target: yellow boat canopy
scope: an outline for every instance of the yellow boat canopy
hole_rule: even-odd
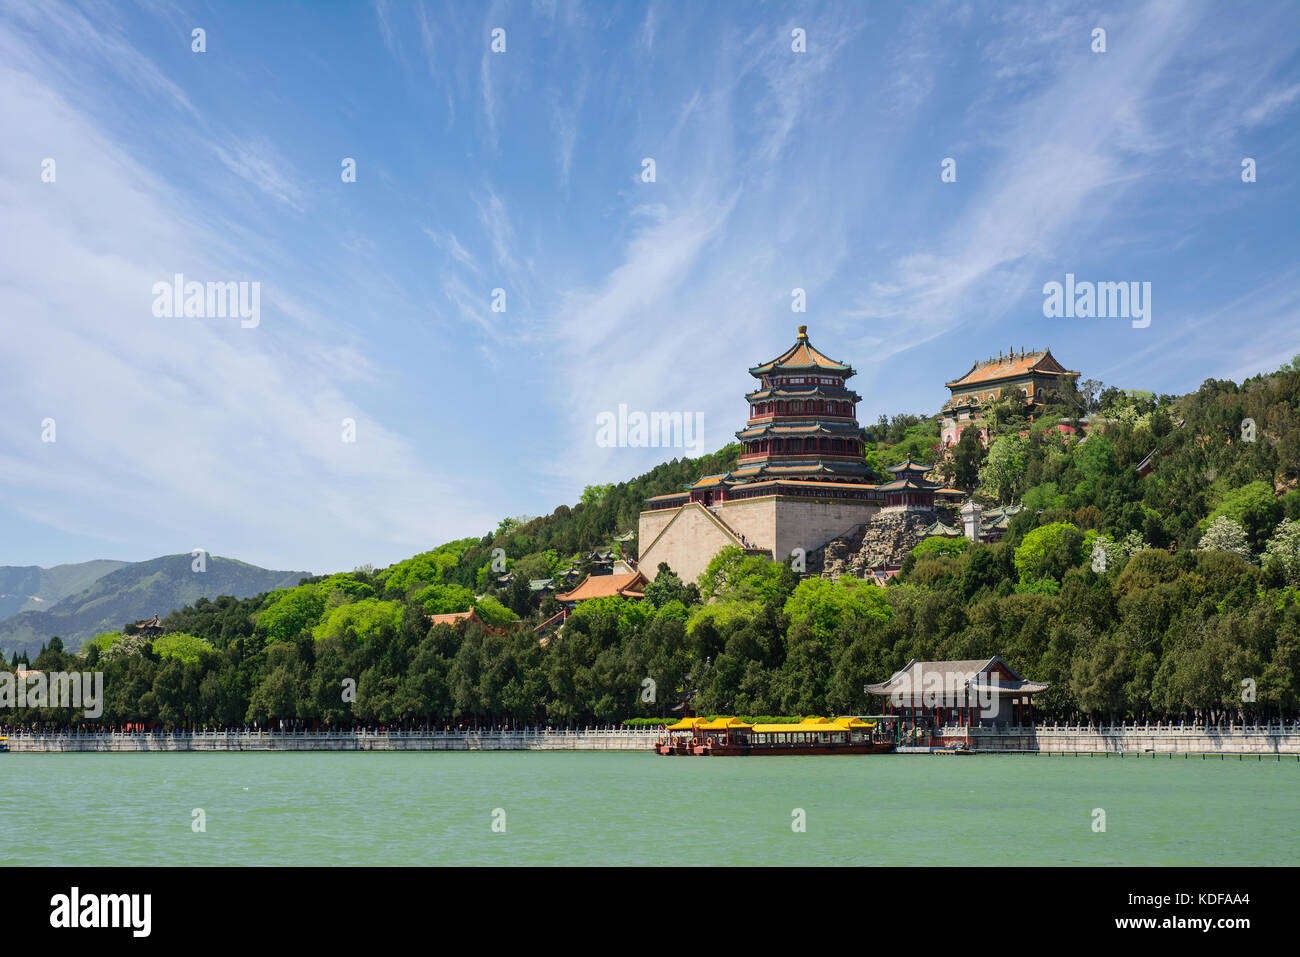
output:
[[[788,733],[847,733],[850,729],[843,725],[831,722],[825,718],[815,721],[807,721],[789,724],[762,724],[754,725],[752,729],[754,733],[761,734]]]
[[[875,723],[866,723],[859,718],[846,716],[835,719],[835,723],[843,727],[853,729],[865,729],[874,727]]]
[[[740,729],[750,729],[752,726],[735,717],[720,717],[711,722],[697,725],[697,730],[708,731],[718,731]]]
[[[667,726],[667,730],[671,731],[678,730],[693,730],[697,725],[705,723],[707,719],[700,717],[685,718],[674,724]]]
[[[788,733],[842,733],[847,731],[875,728],[875,722],[865,722],[859,718],[848,716],[832,719],[816,716],[806,718],[796,723],[749,725],[737,717],[720,716],[711,720],[701,717],[686,718],[666,727],[670,731],[705,731],[750,730],[759,734]]]

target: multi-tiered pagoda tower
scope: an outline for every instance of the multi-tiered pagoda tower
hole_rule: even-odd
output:
[[[800,326],[795,344],[777,358],[749,369],[759,386],[746,396],[750,412],[745,428],[735,434],[744,448],[734,470],[701,478],[680,492],[649,499],[639,522],[640,570],[652,580],[662,560],[686,581],[694,581],[721,548],[734,546],[781,560],[812,551],[868,520],[884,503],[884,493],[874,485],[864,459],[865,435],[855,416],[859,396],[846,385],[855,370],[819,352],[809,340],[805,326]]]
[[[735,434],[745,448],[731,477],[741,481],[777,478],[865,483],[871,479],[864,460],[865,433],[856,420],[856,404],[861,398],[845,384],[856,373],[849,365],[832,360],[814,348],[806,335],[806,326],[799,326],[796,343],[780,357],[748,370],[759,382],[759,388],[746,396],[751,411],[745,429]]]

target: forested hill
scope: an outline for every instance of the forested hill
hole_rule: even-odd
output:
[[[60,598],[46,610],[27,610],[0,622],[0,648],[7,653],[34,652],[53,636],[60,636],[68,647],[75,647],[97,633],[121,628],[125,623],[166,614],[206,596],[233,595],[241,598],[297,583],[309,572],[273,571],[228,558],[207,556],[203,572],[194,572],[192,555],[178,554],[135,563],[108,563],[117,567],[93,577],[90,584]],[[100,568],[81,569],[84,577]],[[82,566],[59,566],[78,570]]]
[[[628,483],[586,489],[583,502],[540,518],[505,520],[495,532],[443,545],[384,569],[361,568],[245,599],[201,600],[166,617],[166,634],[152,641],[114,632],[98,635],[79,659],[55,644],[35,661],[38,669],[94,665],[105,670],[106,721],[142,720],[174,725],[283,721],[315,723],[581,722],[665,714],[685,694],[702,714],[781,715],[871,712],[863,684],[883,680],[910,659],[973,659],[999,655],[1021,674],[1052,686],[1036,703],[1043,714],[1152,717],[1245,712],[1256,718],[1296,714],[1300,673],[1300,369],[1292,364],[1241,384],[1210,380],[1188,396],[1158,396],[1088,383],[1029,420],[1010,402],[989,409],[993,438],[986,449],[971,429],[939,462],[940,471],[987,503],[1024,503],[1001,540],[990,544],[932,537],[916,547],[887,588],[855,579],[800,579],[787,564],[728,550],[717,557],[696,588],[662,573],[640,601],[611,598],[584,602],[544,647],[530,628],[555,613],[555,599],[530,592],[527,581],[582,565],[583,554],[634,528],[644,497],[678,490],[697,475],[725,471],[736,459],[734,447],[701,460],[667,463]],[[868,460],[877,466],[931,449],[939,438],[934,418],[900,417],[868,427]],[[432,625],[427,616],[472,608],[487,625]],[[491,560],[498,547],[513,580],[505,584]],[[339,697],[345,679],[356,681],[356,701]],[[641,696],[647,676],[660,692],[651,702]]]

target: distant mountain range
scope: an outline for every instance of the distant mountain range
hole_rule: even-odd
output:
[[[74,564],[64,564],[49,568],[34,566],[0,566],[0,621],[27,610],[47,611],[60,600],[87,588],[104,575],[130,564],[122,561],[95,560]]]
[[[15,651],[33,654],[53,636],[59,636],[70,650],[101,631],[119,631],[124,624],[168,613],[205,597],[211,599],[224,595],[245,598],[278,588],[294,586],[311,572],[269,570],[228,558],[208,556],[204,572],[192,571],[193,556],[181,553],[136,563],[104,560],[56,566],[52,568],[0,566],[0,652],[8,659]]]

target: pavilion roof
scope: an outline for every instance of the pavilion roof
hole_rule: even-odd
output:
[[[997,655],[987,659],[979,659],[921,662],[914,658],[886,681],[867,685],[865,689],[868,693],[881,696],[898,694],[918,698],[930,691],[947,692],[967,690],[1018,694],[1033,694],[1047,691],[1049,684],[1025,680]],[[994,670],[1001,674],[996,685],[987,678]]]
[[[813,347],[806,333],[806,326],[799,326],[796,343],[778,358],[749,369],[755,377],[774,372],[815,371],[828,371],[843,374],[846,378],[855,374],[851,367],[830,358]]]
[[[886,467],[886,470],[896,474],[904,471],[911,472],[918,472],[923,474],[933,470],[934,466],[916,462],[911,459],[909,455],[904,462],[891,466]]]
[[[936,521],[920,531],[919,534],[923,537],[943,536],[944,537],[960,537],[964,534],[963,531],[954,527],[947,525],[940,521]]]
[[[878,486],[879,490],[884,492],[910,490],[929,491],[938,491],[941,487],[936,483],[909,478],[892,481]]]
[[[626,574],[588,575],[571,591],[556,595],[557,600],[567,602],[577,602],[600,597],[615,597],[639,598],[644,597],[643,587],[647,580],[639,571]]]
[[[460,621],[469,620],[479,620],[474,608],[465,611],[452,613],[428,615],[426,617],[434,625],[443,624],[454,625]]]

